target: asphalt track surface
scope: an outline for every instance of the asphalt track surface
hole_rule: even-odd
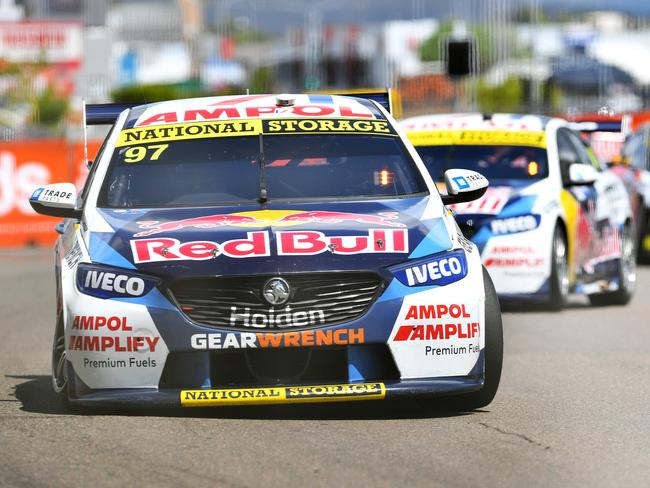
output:
[[[459,415],[431,414],[411,402],[392,404],[379,402],[302,406],[199,410],[132,415],[118,414],[68,415],[50,389],[49,365],[54,311],[53,275],[49,250],[0,252],[0,485],[5,486],[327,486],[560,487],[650,487],[650,266],[640,270],[636,297],[628,307],[589,308],[579,297],[562,314],[526,311],[504,313],[505,355],[501,387],[493,404],[481,411]]]

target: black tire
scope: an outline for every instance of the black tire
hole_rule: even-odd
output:
[[[635,249],[636,239],[634,226],[629,223],[625,224],[621,237],[621,258],[619,263],[618,276],[619,286],[618,290],[611,292],[607,292],[589,295],[589,300],[592,306],[625,305],[632,299],[636,285],[636,258],[637,254]]]
[[[66,357],[65,344],[65,338],[63,322],[63,318],[59,316],[55,329],[52,350],[52,386],[54,391],[61,400],[65,408],[70,411],[77,410],[70,404],[69,387],[69,381],[68,377],[69,365]]]
[[[483,389],[470,393],[438,398],[433,398],[420,400],[421,405],[429,409],[447,411],[470,411],[484,407],[491,403],[497,392],[500,380],[503,360],[503,335],[501,313],[499,302],[493,283],[487,271],[483,267],[483,272],[485,295],[485,329],[485,377]]]
[[[649,213],[645,202],[641,201],[639,203],[639,211],[637,221],[637,237],[636,241],[637,257],[637,263],[650,263],[650,252],[645,250],[644,244],[644,240],[647,234],[650,233],[650,228],[648,220],[649,216]]]
[[[568,252],[567,239],[563,229],[558,223],[554,230],[553,237],[551,259],[550,288],[549,296],[546,305],[549,310],[559,311],[565,307],[568,299],[569,291]]]

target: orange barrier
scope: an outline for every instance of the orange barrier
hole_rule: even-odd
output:
[[[51,245],[57,237],[53,227],[62,219],[38,215],[31,209],[28,200],[33,190],[46,184],[58,182],[74,182],[79,191],[83,185],[88,172],[83,157],[83,144],[79,142],[71,142],[55,139],[46,140],[25,140],[0,143],[0,247],[12,247],[28,245]],[[94,141],[89,144],[89,158],[93,159],[100,145],[100,141]]]

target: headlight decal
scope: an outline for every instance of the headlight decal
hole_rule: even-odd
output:
[[[105,299],[110,298],[136,298],[144,296],[152,290],[161,281],[154,277],[144,275],[127,270],[83,263],[78,266],[76,280],[78,290],[85,294],[99,298]]]
[[[490,227],[493,234],[498,235],[516,233],[528,231],[536,229],[539,225],[541,220],[541,216],[534,214],[526,214],[528,215],[523,215],[505,218],[499,218],[495,219],[490,222]]]
[[[403,284],[410,287],[417,286],[430,286],[434,285],[443,286],[458,281],[467,275],[467,262],[464,250],[458,250],[431,256],[417,261],[411,261],[391,269],[395,277]]]

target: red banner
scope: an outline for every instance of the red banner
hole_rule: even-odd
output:
[[[53,227],[62,219],[38,215],[32,210],[28,200],[30,195],[36,188],[50,183],[63,182],[74,182],[80,191],[88,172],[83,157],[83,145],[62,140],[30,140],[26,141],[4,142],[0,144],[0,247],[11,247],[38,244],[43,245],[51,245],[57,237]],[[89,158],[93,159],[101,143],[97,141],[89,144]]]

